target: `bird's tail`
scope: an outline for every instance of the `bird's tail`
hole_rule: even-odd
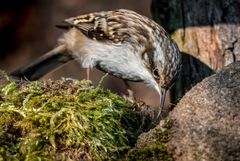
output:
[[[52,70],[72,60],[74,60],[73,59],[70,54],[68,54],[67,48],[65,44],[63,44],[59,46],[45,54],[33,62],[28,65],[22,67],[11,73],[12,76],[20,77],[21,78],[25,78],[29,80],[36,80],[40,78],[51,71]]]

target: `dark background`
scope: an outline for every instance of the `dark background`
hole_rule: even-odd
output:
[[[62,35],[63,31],[55,27],[56,24],[60,24],[63,19],[74,16],[86,13],[105,10],[111,10],[121,8],[133,10],[148,17],[151,17],[151,10],[150,12],[151,1],[149,0],[92,0],[23,0],[19,1],[10,0],[1,2],[0,11],[0,69],[10,72],[34,60],[41,55],[55,47],[57,44],[57,39]],[[85,70],[79,68],[79,66],[76,62],[72,62],[64,66],[45,76],[43,79],[59,79],[62,77],[69,77],[78,79],[82,79],[86,78],[86,74]],[[152,106],[159,106],[159,97],[156,92],[151,89],[149,89],[140,83],[132,83],[130,84],[134,91],[137,98],[144,100],[148,104]],[[126,93],[126,88],[121,80],[108,76],[104,82],[104,87],[108,88],[115,92],[122,94]],[[103,73],[95,69],[91,71],[91,76],[90,78],[96,85],[103,75]]]

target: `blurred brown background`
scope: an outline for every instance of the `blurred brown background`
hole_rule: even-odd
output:
[[[5,0],[1,2],[0,11],[0,69],[4,70],[8,72],[12,71],[23,65],[28,63],[34,60],[38,57],[56,46],[58,37],[64,32],[54,26],[61,23],[63,19],[74,16],[90,12],[105,10],[111,10],[120,8],[130,9],[151,18],[151,13],[150,9],[151,1],[149,0],[70,0],[25,0],[17,1],[11,0],[5,1]],[[43,79],[59,79],[62,77],[69,77],[78,79],[82,79],[86,78],[86,74],[85,70],[79,68],[79,66],[76,62],[72,62],[45,76]],[[148,104],[152,106],[158,106],[159,98],[156,92],[139,83],[132,83],[130,84],[134,91],[137,98],[143,99]],[[104,86],[120,94],[126,93],[126,89],[122,81],[109,75],[104,82]],[[91,79],[96,85],[103,75],[103,73],[94,69],[91,72]]]

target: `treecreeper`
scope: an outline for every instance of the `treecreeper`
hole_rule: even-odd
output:
[[[13,75],[19,77],[24,77],[30,80],[36,80],[57,67],[66,63],[72,60],[77,60],[82,68],[95,68],[127,81],[142,82],[157,91],[160,97],[160,108],[156,119],[160,116],[164,104],[166,92],[172,85],[178,76],[181,69],[181,56],[178,47],[163,28],[152,20],[133,11],[122,9],[117,9],[119,10],[96,12],[82,15],[64,20],[65,24],[57,27],[65,29],[66,31],[59,39],[58,46],[28,65],[22,67],[11,73]]]

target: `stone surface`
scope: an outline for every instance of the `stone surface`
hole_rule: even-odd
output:
[[[168,148],[172,151],[174,159],[178,161],[196,161],[200,160],[209,161],[215,160],[220,161],[235,161],[240,160],[240,62],[236,62],[225,67],[218,73],[205,79],[194,87],[184,96],[180,102],[170,114],[169,116],[174,122],[172,127],[169,132],[169,136],[170,140],[167,144]]]

